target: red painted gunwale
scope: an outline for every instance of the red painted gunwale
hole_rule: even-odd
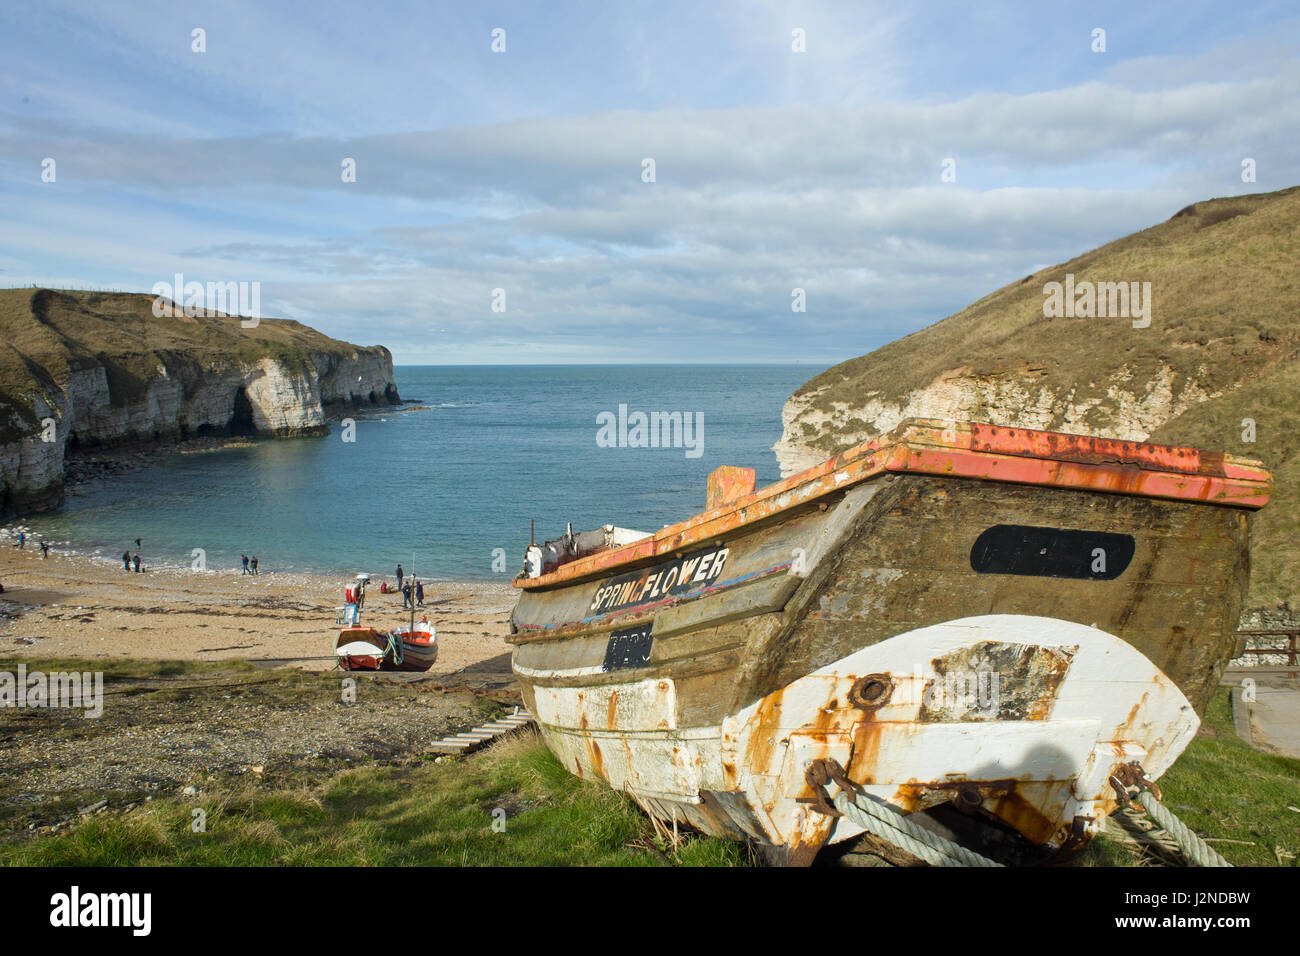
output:
[[[885,472],[923,474],[1123,494],[1252,509],[1262,508],[1269,500],[1272,478],[1261,462],[1198,449],[976,423],[916,419],[904,421],[891,432],[840,453],[819,464],[720,507],[700,513],[637,542],[577,559],[537,578],[517,578],[511,583],[522,589],[545,589],[670,553],[697,543],[715,540],[743,526],[802,506]]]

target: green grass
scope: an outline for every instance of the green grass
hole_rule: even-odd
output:
[[[727,841],[690,835],[674,848],[627,796],[569,774],[535,734],[525,734],[467,758],[423,758],[350,767],[287,767],[260,776],[218,775],[204,779],[196,796],[118,797],[141,800],[137,808],[84,817],[65,834],[30,834],[22,828],[14,839],[0,842],[0,865],[302,865],[739,866],[755,862],[746,847]],[[1235,736],[1227,688],[1213,697],[1200,734],[1161,781],[1166,806],[1204,837],[1242,841],[1212,844],[1234,865],[1295,866],[1300,855],[1300,815],[1287,807],[1300,807],[1300,761],[1257,752]],[[229,676],[232,672],[273,679],[275,693],[300,696],[311,674],[260,671],[248,664],[126,661],[95,661],[110,678]],[[1083,867],[1148,865],[1132,848],[1102,835],[1070,861]],[[88,791],[63,794],[40,809],[47,820],[70,817],[102,795]],[[48,671],[85,669],[85,661],[43,660],[28,666]],[[497,715],[501,706],[486,699],[475,704],[484,720]],[[206,812],[206,832],[193,832],[194,809]],[[504,832],[493,830],[494,809],[505,810]]]
[[[1222,687],[1211,700],[1203,722],[1203,735],[1196,737],[1176,763],[1160,780],[1164,805],[1201,836],[1213,840],[1236,840],[1242,843],[1214,842],[1210,844],[1233,866],[1296,866],[1300,851],[1300,814],[1287,808],[1300,806],[1300,761],[1256,751],[1237,736],[1233,728],[1229,690]],[[1091,842],[1073,862],[1092,866],[1135,865],[1141,862],[1125,847],[1103,836]]]
[[[91,816],[66,835],[40,837],[0,845],[0,863],[11,865],[121,866],[126,865],[285,865],[720,866],[747,863],[747,852],[738,844],[701,837],[687,837],[675,851],[654,833],[647,818],[622,794],[571,776],[533,733],[504,741],[483,753],[438,764],[427,760],[408,765],[368,766],[342,771],[317,787],[288,777],[267,788],[244,780],[218,781],[194,797],[165,797],[125,813]],[[192,832],[195,808],[206,812],[206,832]],[[493,829],[496,808],[506,811],[501,833]]]

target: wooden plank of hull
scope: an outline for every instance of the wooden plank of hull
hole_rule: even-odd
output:
[[[617,680],[602,669],[609,635],[616,625],[652,623],[655,643],[649,667],[672,666],[674,657],[691,657],[680,666],[704,667],[709,654],[746,645],[736,691],[719,705],[742,706],[828,661],[905,630],[958,617],[968,612],[1042,614],[1095,625],[1129,640],[1178,683],[1200,713],[1233,646],[1248,565],[1245,515],[1238,510],[1073,491],[1051,491],[994,483],[908,477],[884,481],[884,495],[842,500],[841,507],[855,516],[835,530],[825,513],[812,512],[781,526],[754,533],[759,543],[732,542],[742,572],[772,561],[778,548],[802,549],[815,561],[808,581],[789,571],[751,582],[619,620],[574,625],[574,596],[558,591],[522,594],[515,618],[529,621],[536,631],[514,636],[521,679],[596,682]],[[1113,581],[974,573],[968,552],[981,532],[1009,516],[1024,524],[1058,527],[1082,524],[1099,531],[1135,531],[1135,553],[1129,568]],[[761,620],[788,592],[782,628],[724,628],[746,608]],[[584,585],[576,603],[588,606],[599,581]],[[780,653],[769,652],[760,645],[780,640]],[[818,552],[817,540],[837,542]],[[764,587],[748,596],[742,588]]]
[[[1116,644],[1150,669],[1165,701],[1180,700],[1185,719],[1166,740],[1181,740],[1204,707],[1231,650],[1247,572],[1246,515],[1237,509],[1100,493],[908,475],[887,476],[851,490],[828,509],[805,508],[783,523],[761,525],[727,540],[727,576],[711,589],[609,619],[587,613],[602,580],[522,594],[513,620],[528,629],[513,636],[515,673],[548,743],[574,773],[600,778],[637,796],[650,811],[712,833],[811,848],[832,835],[804,811],[798,826],[765,805],[753,756],[727,755],[725,727],[762,700],[784,693],[806,677],[904,635],[975,614],[1051,618],[1053,627],[1087,626],[1090,633],[1117,634]],[[1126,569],[1112,580],[979,573],[972,568],[971,546],[989,526],[1005,523],[1133,535],[1133,556]],[[1054,728],[1072,776],[1052,766],[1012,789],[985,786],[982,806],[1036,842],[1058,841],[1074,784],[1096,758],[1070,750],[1081,726]],[[648,626],[652,648],[641,666],[610,669],[606,660],[612,634]],[[943,782],[907,774],[934,785],[887,796],[911,811],[954,796]],[[1110,753],[1139,753],[1153,778],[1167,766],[1151,757],[1159,748],[1138,725]],[[874,746],[851,732],[817,737],[826,755]],[[889,734],[916,735],[914,724],[901,720],[875,743],[905,767],[906,753]],[[934,740],[934,751],[958,753],[991,733],[986,722],[974,734]],[[768,719],[762,736],[776,742],[789,727]],[[826,699],[818,710],[843,715],[845,701]],[[802,727],[812,718],[796,706],[790,717]],[[1135,714],[1146,704],[1140,693],[1125,705]],[[1008,725],[1009,741],[1033,738]]]

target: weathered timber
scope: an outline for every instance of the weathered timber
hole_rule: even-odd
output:
[[[535,580],[524,579],[512,619],[513,667],[547,743],[571,771],[628,791],[654,816],[723,836],[757,842],[771,858],[807,863],[821,846],[861,832],[821,811],[809,768],[832,760],[853,782],[908,813],[949,806],[1018,832],[1025,841],[1050,849],[1079,845],[1116,804],[1109,775],[1135,761],[1155,780],[1189,741],[1236,642],[1234,626],[1247,586],[1249,513],[1267,500],[1269,477],[1259,464],[1198,451],[959,423],[917,422],[764,490],[715,494],[711,510],[616,550],[582,556]],[[944,697],[950,683],[981,691]]]

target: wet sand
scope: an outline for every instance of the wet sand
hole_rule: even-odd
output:
[[[336,613],[349,577],[294,573],[267,573],[250,577],[235,571],[199,572],[177,569],[146,570],[137,574],[93,558],[51,551],[47,560],[30,540],[25,550],[0,543],[0,660],[29,657],[124,658],[213,661],[236,659],[319,671],[331,668]],[[425,581],[425,604],[416,617],[426,614],[439,633],[439,658],[428,674],[433,679],[488,677],[496,684],[509,675],[507,621],[516,593],[507,581]],[[362,622],[378,627],[392,627],[407,621],[400,594],[380,595],[377,574],[369,591]]]

